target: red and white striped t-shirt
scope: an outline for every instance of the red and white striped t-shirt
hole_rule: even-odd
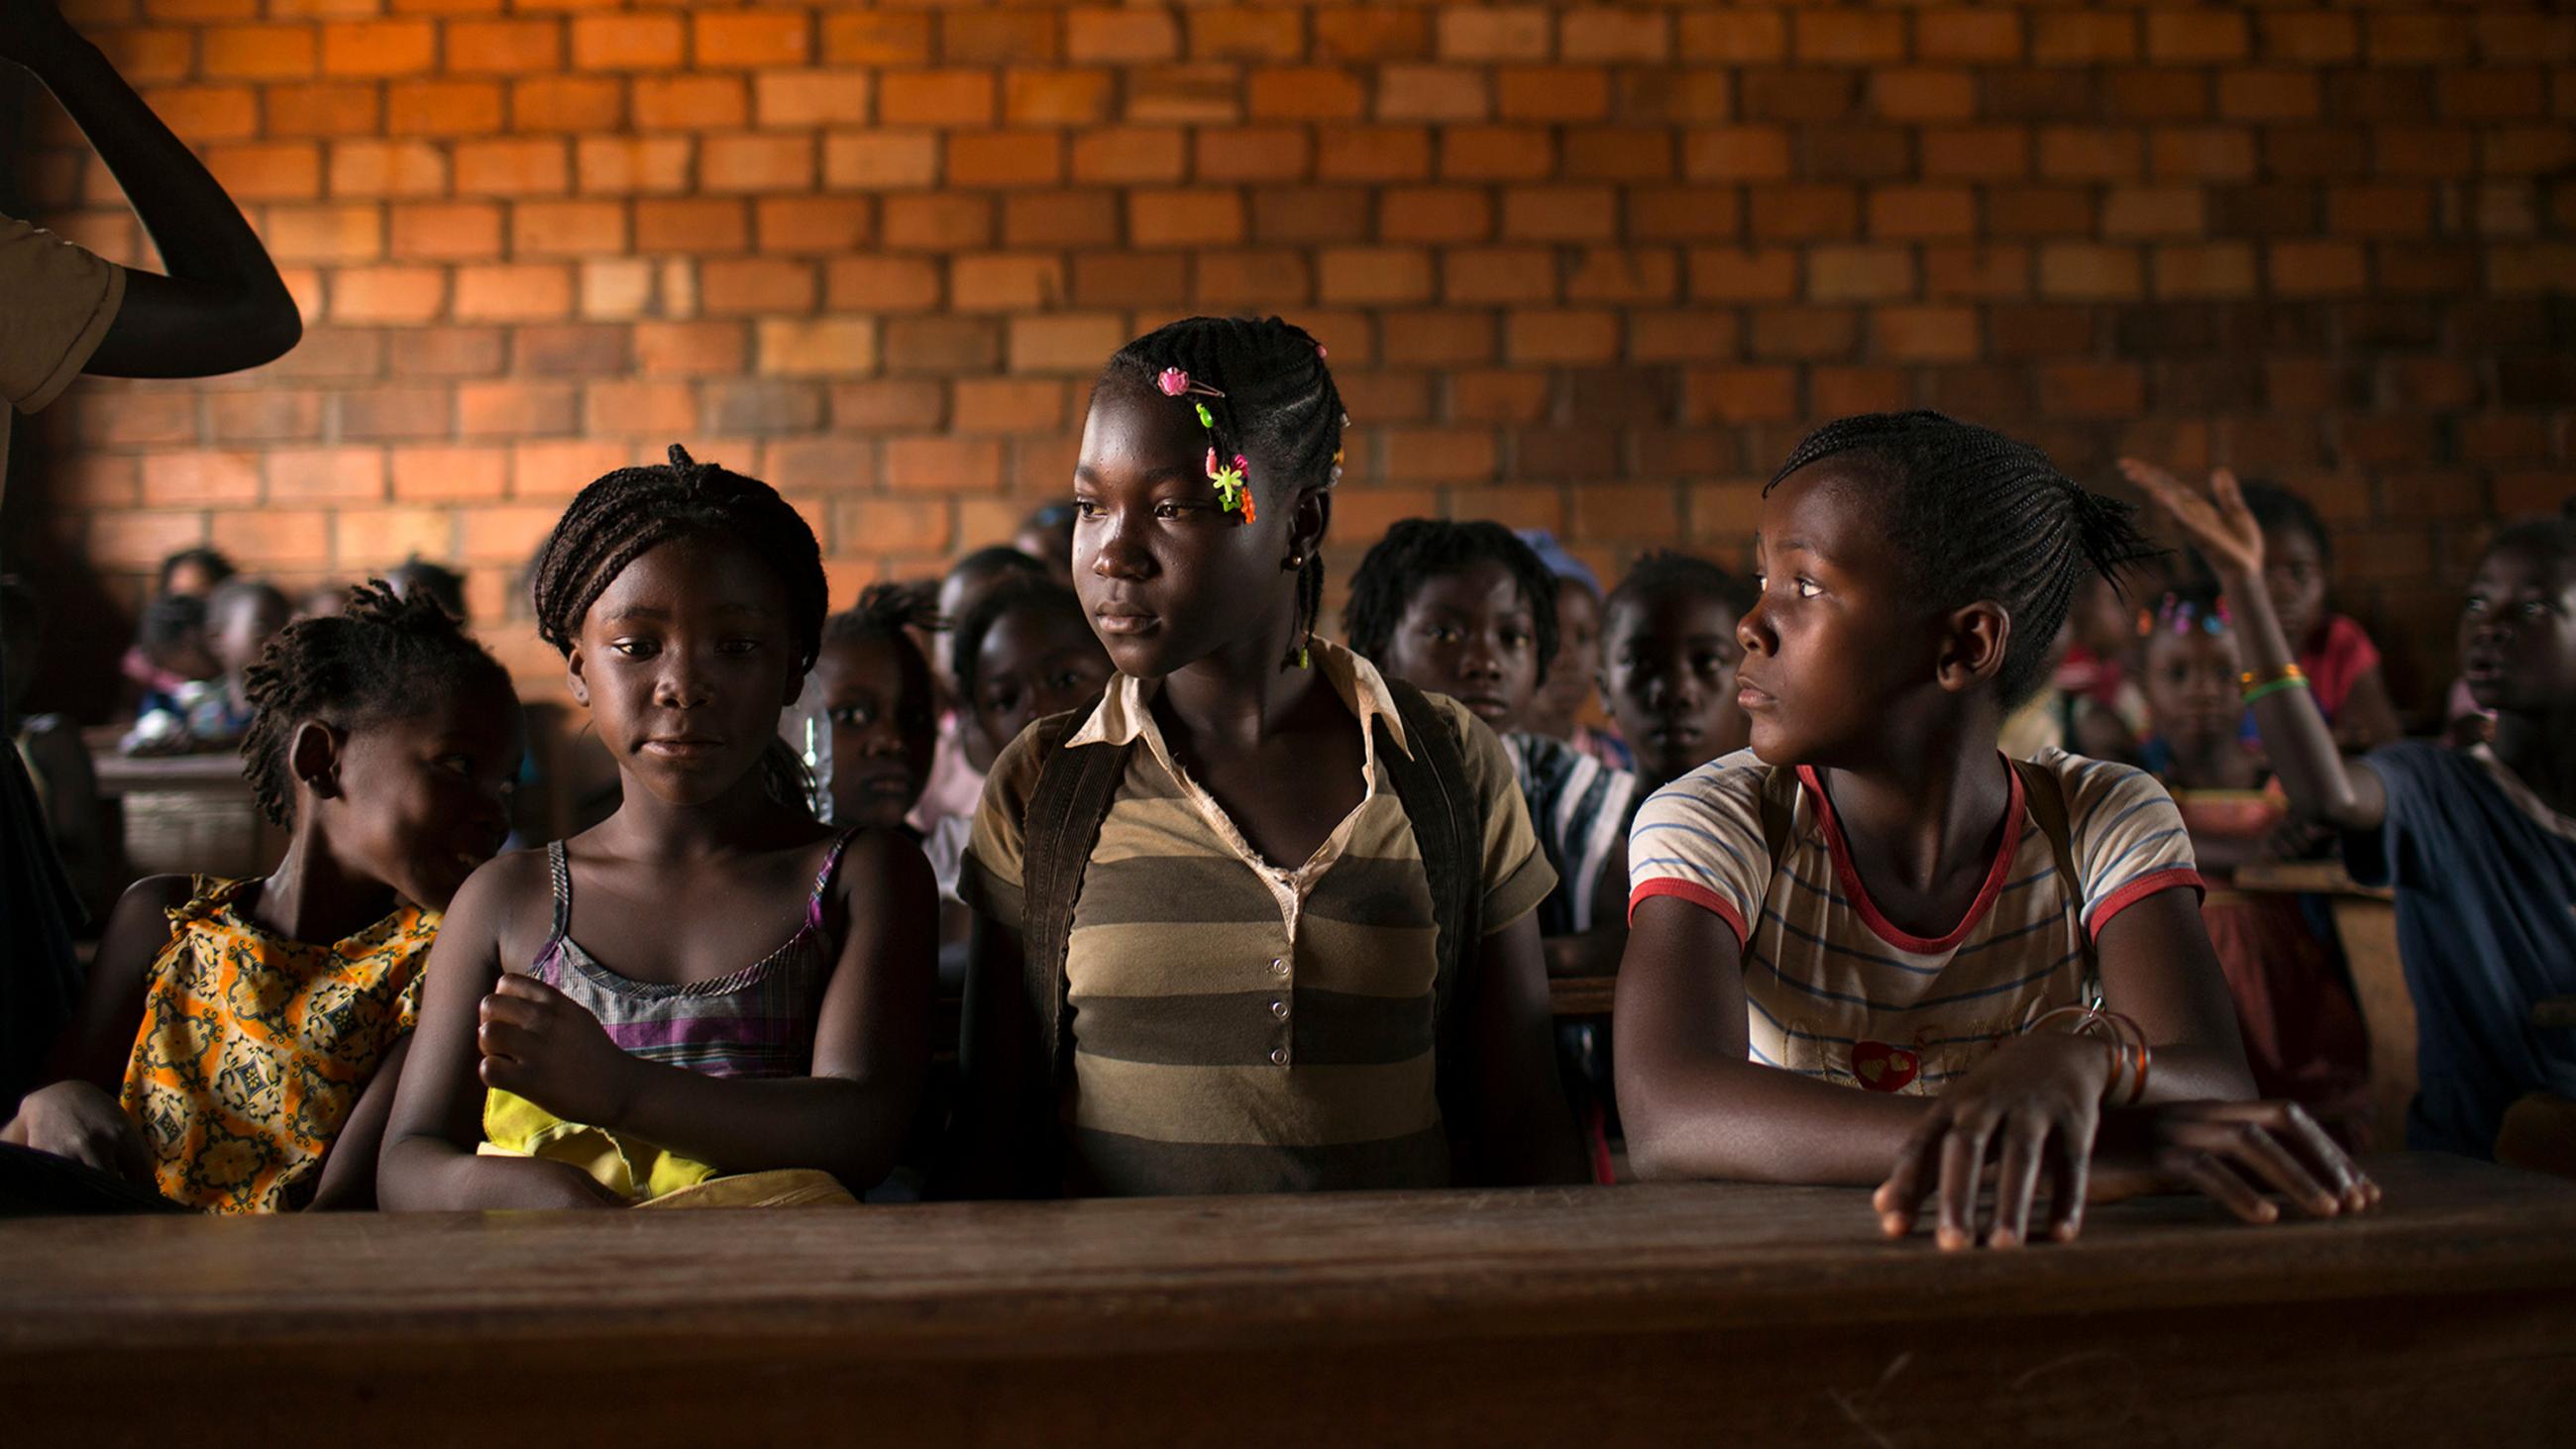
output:
[[[1806,1075],[1874,1090],[1929,1093],[1970,1070],[2001,1041],[2048,1008],[2077,1003],[2083,986],[2083,940],[2137,900],[2166,889],[2201,888],[2187,832],[2168,794],[2139,769],[2046,749],[2033,762],[2058,774],[2066,801],[2072,862],[2083,879],[2081,920],[2058,874],[2051,845],[2027,812],[2020,776],[2012,776],[2009,818],[2018,822],[1963,921],[1937,939],[1908,934],[1884,918],[1859,880],[1832,807],[1814,774],[1803,768],[1788,845],[1775,870],[1762,834],[1760,798],[1770,767],[1747,749],[1703,766],[1660,791],[1641,808],[1630,836],[1631,912],[1648,896],[1672,895],[1720,915],[1741,941],[1752,1060]]]

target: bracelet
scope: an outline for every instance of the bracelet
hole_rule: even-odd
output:
[[[2310,687],[2306,678],[2293,674],[2247,690],[2242,697],[2243,703],[2250,706],[2264,697],[2290,689],[2306,689]]]
[[[2071,1035],[2093,1036],[2104,1041],[2109,1058],[2109,1070],[2103,1093],[2104,1103],[2130,1107],[2142,1100],[2153,1053],[2143,1028],[2129,1015],[2099,1007],[2065,1006],[2046,1012],[2023,1029],[2026,1035],[2059,1020],[2070,1018],[2076,1020]],[[2119,1099],[2123,1077],[2129,1078],[2125,1099]]]
[[[2303,668],[2294,662],[2285,664],[2267,674],[2252,670],[2243,671],[2240,676],[2240,688],[2251,688],[2260,683],[2282,680],[2305,679]]]

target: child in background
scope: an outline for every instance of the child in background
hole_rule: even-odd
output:
[[[2495,712],[2491,739],[2456,747],[2410,740],[2382,747],[2357,763],[2343,760],[2270,598],[2268,536],[2233,476],[2218,470],[2207,498],[2159,474],[2147,486],[2200,545],[2221,577],[2247,657],[2240,681],[2293,810],[2343,832],[2342,857],[2356,880],[2396,888],[2399,949],[2419,1019],[2419,1094],[2410,1108],[2406,1147],[2517,1161],[2576,1176],[2576,1034],[2534,1020],[2535,1003],[2576,995],[2576,527],[2563,518],[2532,519],[2498,530],[2473,576],[2458,630],[2461,666],[2479,705]]]
[[[1634,771],[1636,765],[1629,746],[1615,733],[1596,730],[1583,721],[1594,705],[1602,655],[1603,596],[1599,580],[1590,567],[1565,549],[1547,529],[1524,529],[1515,532],[1556,578],[1557,650],[1545,663],[1545,681],[1524,713],[1523,726],[1528,732],[1562,740],[1614,769]]]
[[[120,742],[120,750],[128,755],[182,753],[194,745],[187,725],[191,714],[221,694],[222,667],[208,641],[206,600],[196,595],[173,594],[156,597],[146,606],[129,660],[140,659],[153,682],[138,698],[135,723]]]
[[[2336,962],[2293,895],[2232,889],[2232,872],[2249,861],[2272,858],[2289,809],[2258,749],[2243,740],[2239,645],[2213,582],[2169,591],[2154,613],[2140,672],[2152,728],[2142,745],[2144,767],[2167,787],[2184,822],[2208,890],[2201,916],[2228,983],[2255,1087],[2262,1096],[2297,1100],[2346,1146],[2358,1150],[2368,1144],[2370,1117],[2366,1031]]]
[[[155,606],[165,599],[182,598],[198,601],[198,629],[203,630],[203,602],[217,586],[236,575],[235,567],[225,555],[209,547],[196,547],[172,553],[160,562],[154,593],[146,604],[137,639],[120,661],[120,672],[135,685],[143,698],[174,695],[183,684],[209,676],[187,674],[157,657],[153,643]],[[162,610],[165,621],[158,632],[168,633],[169,621],[185,612],[184,606]]]
[[[292,831],[280,866],[264,880],[153,876],[128,889],[106,927],[78,1017],[50,1063],[51,1084],[27,1096],[0,1139],[147,1186],[177,1205],[219,1214],[368,1206],[374,1201],[375,1161],[439,912],[504,838],[506,786],[520,754],[518,710],[506,673],[435,608],[362,588],[347,616],[292,625],[248,678],[255,719],[243,743],[244,771],[265,814]]]
[[[419,593],[428,596],[462,625],[470,621],[465,596],[465,580],[455,570],[423,558],[415,552],[387,573],[386,578],[397,593],[407,598]]]
[[[1118,350],[1093,393],[1075,471],[1073,573],[1081,601],[1119,673],[1088,713],[1050,718],[1002,750],[976,818],[961,890],[977,913],[959,1128],[959,1185],[971,1192],[1198,1193],[1580,1180],[1576,1141],[1547,1062],[1547,994],[1532,910],[1553,885],[1497,740],[1464,709],[1383,679],[1371,663],[1312,635],[1324,583],[1321,554],[1347,421],[1321,346],[1285,321],[1197,318],[1171,324]]]
[[[865,589],[854,609],[834,614],[826,621],[813,671],[833,733],[830,788],[835,823],[901,829],[927,783],[936,741],[936,687],[929,665],[907,631],[932,615],[921,595],[901,586],[879,584]]]
[[[1610,595],[1603,611],[1601,690],[1621,736],[1635,755],[1639,800],[1707,762],[1746,747],[1751,723],[1737,702],[1736,670],[1745,652],[1735,635],[1745,588],[1716,564],[1678,552],[1654,552],[1641,557]]]
[[[1537,911],[1553,974],[1606,974],[1615,968],[1621,943],[1614,910],[1607,937],[1578,941],[1596,930],[1595,900],[1617,900],[1626,875],[1625,835],[1639,797],[1634,776],[1556,740],[1520,728],[1557,646],[1556,582],[1534,552],[1498,523],[1416,519],[1399,521],[1365,557],[1354,575],[1343,623],[1353,649],[1416,687],[1456,699],[1502,735],[1531,818],[1558,884]]]
[[[2135,677],[2141,633],[2139,617],[2112,580],[2096,575],[2079,582],[2060,636],[2066,648],[2052,672],[2053,708],[2061,741],[2074,754],[2135,764],[2138,737],[2147,727],[2146,698]],[[2131,588],[2148,595],[2163,591],[2157,560],[2142,560],[2128,571]]]
[[[1095,701],[1117,671],[1090,626],[1075,590],[1046,580],[1012,578],[989,590],[954,626],[953,676],[972,729],[995,756],[1038,720]]]
[[[1033,557],[1004,545],[977,549],[954,565],[938,586],[932,637],[926,647],[943,701],[937,748],[930,780],[910,822],[928,836],[944,818],[971,819],[981,795],[985,775],[1000,744],[985,742],[969,725],[969,713],[959,695],[953,673],[953,629],[981,596],[1008,577],[1046,577],[1046,567]]]
[[[2265,537],[2266,584],[2315,703],[2334,732],[2339,747],[2348,753],[2361,753],[2398,739],[2404,733],[2383,677],[2379,650],[2359,623],[2330,609],[2327,580],[2332,560],[2331,543],[2320,517],[2299,494],[2257,482],[2240,483],[2240,493]],[[2179,485],[2170,473],[2135,458],[2122,458],[2119,467],[2129,482],[2163,497]]]
[[[572,690],[623,776],[623,803],[605,822],[544,851],[506,855],[465,885],[443,928],[379,1175],[388,1208],[624,1206],[739,1177],[688,1199],[700,1203],[845,1201],[884,1178],[911,1126],[928,1062],[935,897],[928,867],[909,841],[883,828],[826,829],[806,812],[803,772],[777,730],[820,650],[828,603],[819,550],[808,525],[768,484],[696,462],[675,445],[666,466],[619,469],[577,495],[542,553],[532,593],[540,634],[566,656]]]
[[[1024,519],[1013,539],[1013,548],[1043,563],[1051,579],[1070,586],[1070,562],[1074,515],[1071,505],[1058,502],[1039,506]]]
[[[336,581],[326,581],[310,587],[298,602],[292,622],[310,618],[337,617],[346,612],[349,603],[350,585]]]
[[[1942,1248],[2073,1237],[2089,1196],[2167,1188],[2198,1189],[2250,1222],[2276,1218],[2266,1187],[2319,1216],[2366,1207],[2372,1188],[2295,1103],[2254,1102],[2223,980],[2199,920],[2190,843],[2169,798],[2140,771],[2050,752],[2035,762],[2006,761],[1997,747],[2002,720],[2041,686],[2074,583],[2148,552],[2123,507],[2084,491],[2028,445],[1930,412],[1854,416],[1811,433],[1766,487],[1758,537],[1762,593],[1739,623],[1738,698],[1752,718],[1752,746],[1670,784],[1641,810],[1632,840],[1632,918],[1615,1010],[1618,1097],[1640,1175],[1876,1185],[1883,1231],[1904,1235],[1931,1193]],[[1980,1225],[1979,1194],[1989,1153],[2000,1153],[1990,1218]],[[2033,1213],[2042,1176],[2051,1183],[2047,1216]]]
[[[284,594],[263,580],[235,577],[220,585],[208,599],[206,633],[210,654],[221,671],[220,688],[197,702],[186,715],[189,735],[199,744],[223,744],[238,739],[249,726],[253,713],[246,676],[291,617],[293,607]]]

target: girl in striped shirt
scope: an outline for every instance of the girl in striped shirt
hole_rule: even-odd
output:
[[[2017,767],[1996,746],[2004,717],[2046,679],[2048,648],[2081,576],[2113,572],[2149,551],[2123,508],[2073,485],[2030,446],[1931,412],[1845,418],[1806,438],[1766,490],[1759,540],[1761,594],[1739,622],[1738,700],[1752,718],[1751,747],[1684,775],[1642,808],[1631,837],[1631,930],[1617,995],[1615,1060],[1632,1161],[1640,1175],[1874,1185],[1885,1230],[1908,1233],[1925,1195],[1936,1197],[1942,1247],[2075,1235],[2086,1198],[2165,1188],[2202,1190],[2252,1222],[2276,1217],[2267,1189],[2320,1216],[2367,1206],[2376,1191],[2294,1104],[2255,1102],[2223,981],[2196,912],[2200,884],[2182,823],[2162,789],[2139,771],[2051,751]],[[1979,1187],[1989,1158],[1999,1158],[1991,1212],[1980,1220]],[[2032,1221],[2043,1176],[2049,1211]]]

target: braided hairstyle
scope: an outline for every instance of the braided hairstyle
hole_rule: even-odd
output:
[[[1537,683],[1545,683],[1548,661],[1554,657],[1560,633],[1556,576],[1529,545],[1498,522],[1409,519],[1398,522],[1368,551],[1354,575],[1341,622],[1352,650],[1371,659],[1383,659],[1416,589],[1430,577],[1458,573],[1480,562],[1498,562],[1511,574],[1531,612],[1538,662]]]
[[[1766,495],[1794,473],[1822,460],[1849,455],[1892,497],[1884,519],[1887,536],[1908,559],[1906,587],[1933,609],[1946,611],[1985,599],[2000,604],[2011,621],[2010,638],[1997,683],[2007,709],[2027,700],[2048,674],[2051,648],[2078,583],[2089,570],[2119,583],[2120,572],[2160,552],[2139,532],[2129,506],[2086,490],[2057,470],[2039,448],[1930,410],[1851,416],[1827,424],[1806,435],[1765,487]]]
[[[508,673],[433,600],[423,596],[399,597],[381,579],[353,588],[345,613],[292,622],[270,642],[261,660],[244,673],[245,690],[255,716],[239,747],[256,803],[270,821],[288,824],[296,797],[288,752],[297,726],[317,719],[347,733],[372,721],[415,714],[425,693],[456,690],[469,680],[487,681],[506,691],[511,687]]]
[[[681,539],[717,539],[738,543],[772,568],[787,597],[795,674],[809,672],[820,649],[828,605],[828,586],[816,537],[802,517],[768,483],[694,460],[680,444],[672,444],[665,464],[617,469],[593,481],[576,496],[532,563],[530,593],[539,636],[568,656],[587,610],[630,563],[661,544]],[[769,792],[781,802],[802,810],[811,797],[804,767],[783,740],[776,740],[762,763]]]
[[[1641,555],[1609,594],[1603,606],[1604,634],[1608,633],[1608,622],[1620,608],[1641,606],[1651,599],[1672,596],[1708,598],[1723,604],[1737,619],[1750,609],[1752,601],[1747,584],[1710,560],[1672,550],[1654,550]]]
[[[1191,396],[1186,403],[1205,403],[1214,421],[1211,442],[1220,456],[1244,455],[1249,462],[1249,480],[1256,490],[1283,503],[1305,487],[1329,488],[1340,480],[1343,433],[1350,421],[1320,345],[1307,331],[1275,316],[1267,319],[1194,317],[1171,323],[1127,344],[1109,359],[1099,385],[1135,388],[1159,396],[1154,380],[1167,368],[1179,368],[1193,380],[1221,391],[1224,397]],[[1302,560],[1297,583],[1295,637],[1286,664],[1299,665],[1320,610],[1325,575],[1319,548]]]

